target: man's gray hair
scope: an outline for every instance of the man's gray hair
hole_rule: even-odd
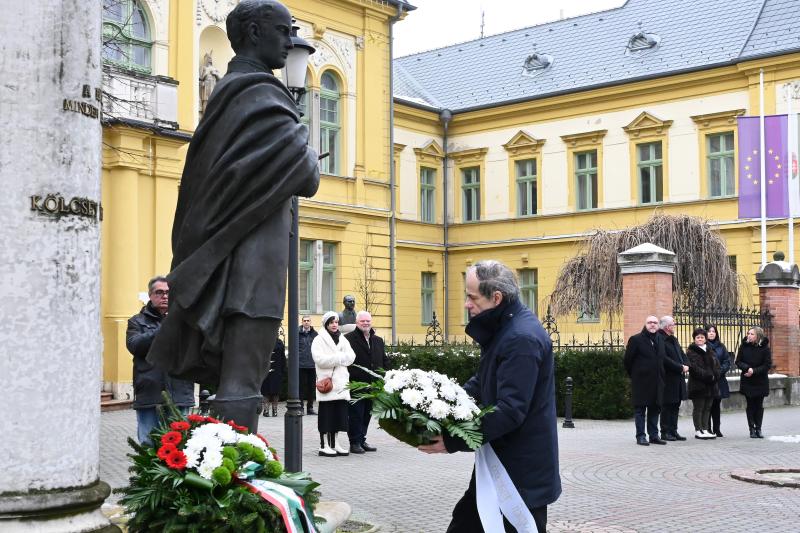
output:
[[[246,28],[249,23],[255,21],[267,20],[271,18],[275,3],[273,0],[242,0],[230,13],[226,20],[226,26],[227,34],[234,52],[239,53],[240,49],[246,38]]]
[[[366,316],[372,319],[372,316],[370,312],[365,310],[360,310],[362,311],[358,311],[356,316],[356,320],[359,320],[362,316]]]
[[[520,291],[516,275],[513,270],[496,260],[482,260],[470,268],[474,271],[479,282],[479,292],[485,297],[491,299],[495,291],[499,291],[503,296],[503,301],[511,303],[518,301],[520,298]]]
[[[673,317],[668,315],[660,318],[659,322],[659,326],[662,330],[675,322]]]
[[[168,281],[166,277],[159,275],[158,275],[149,280],[147,287],[148,285],[148,294],[152,294],[154,285],[159,282],[163,282],[167,283]]]

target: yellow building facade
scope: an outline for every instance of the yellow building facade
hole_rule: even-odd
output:
[[[576,75],[567,47],[557,51],[547,65],[548,49],[532,55],[527,43],[516,70],[530,67],[534,75],[502,81],[487,66],[487,77],[457,94],[463,103],[446,101],[448,86],[481,72],[478,49],[516,42],[527,29],[393,61],[390,44],[393,24],[424,13],[395,0],[286,0],[304,37],[318,49],[310,59],[307,93],[301,104],[314,148],[331,154],[322,164],[322,182],[317,196],[300,202],[300,308],[317,323],[324,311],[341,309],[343,295],[355,294],[360,309],[367,298],[379,333],[388,339],[423,341],[434,311],[451,338],[464,338],[463,276],[467,267],[484,258],[500,259],[518,271],[525,299],[542,316],[562,263],[577,253],[581,243],[595,228],[616,229],[644,222],[656,211],[704,216],[722,232],[738,272],[747,280],[741,296],[745,304],[755,299],[754,275],[760,265],[759,222],[737,219],[736,117],[759,113],[759,72],[764,71],[766,114],[785,112],[789,85],[800,78],[800,52],[780,52],[646,77],[631,76],[602,84],[576,84],[569,90],[525,94],[525,83],[545,85],[563,64],[566,76]],[[124,96],[106,115],[103,179],[102,310],[104,341],[104,388],[119,398],[131,397],[131,357],[125,346],[126,321],[140,309],[148,278],[168,271],[171,259],[171,227],[186,147],[200,115],[202,66],[207,55],[221,76],[232,54],[223,22],[236,0],[130,0],[131,12],[138,7],[147,26],[146,36],[130,36],[131,57],[149,60],[140,66],[118,56],[109,62],[109,84]],[[582,316],[558,317],[562,332],[595,334],[622,327],[587,310]],[[732,160],[735,176],[722,192],[710,181],[710,159]],[[562,23],[591,31],[590,19],[583,17],[533,28],[525,38],[548,44],[537,32],[559,34]],[[787,220],[769,220],[768,249],[787,251]],[[601,25],[645,8],[650,0],[631,0],[622,8],[592,15]],[[640,169],[660,173],[660,182],[643,194]],[[498,94],[473,106],[468,99],[495,90]],[[618,32],[622,50],[637,28]],[[504,97],[511,84],[519,85],[520,97]],[[669,51],[669,28],[660,28],[664,38],[662,52]],[[648,68],[646,57],[629,59],[639,68]]]

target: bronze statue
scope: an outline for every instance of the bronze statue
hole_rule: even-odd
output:
[[[292,196],[313,196],[319,185],[318,155],[308,145],[308,129],[300,122],[297,107],[287,88],[271,72],[284,66],[291,44],[292,17],[286,7],[272,0],[243,0],[232,10],[225,23],[235,56],[228,65],[227,73],[217,84],[190,144],[181,183],[172,236],[173,262],[168,278],[171,292],[169,312],[147,358],[174,376],[217,386],[214,408],[220,417],[256,429],[261,382],[268,371],[269,361],[284,310]]]
[[[356,324],[356,316],[355,307],[356,301],[354,296],[350,295],[346,295],[343,299],[344,308],[339,314],[339,323],[340,327],[345,325],[352,324]]]

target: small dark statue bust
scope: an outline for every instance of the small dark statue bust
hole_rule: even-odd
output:
[[[356,323],[356,316],[355,307],[356,301],[354,296],[350,295],[346,295],[343,300],[344,308],[339,314],[339,325],[341,326]]]
[[[308,145],[308,129],[300,123],[297,107],[286,87],[271,72],[284,66],[291,44],[292,17],[286,7],[271,0],[242,0],[226,19],[227,33],[236,54],[228,66],[227,73],[216,85],[188,149],[173,227],[172,240],[173,255],[172,270],[168,277],[171,292],[169,312],[147,358],[174,376],[217,386],[214,408],[219,416],[256,430],[261,383],[266,373],[284,309],[292,195],[313,196],[319,185],[318,156]]]

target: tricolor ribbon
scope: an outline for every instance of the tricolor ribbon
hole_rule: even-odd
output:
[[[538,529],[530,510],[522,499],[504,467],[488,442],[475,452],[476,495],[478,511],[484,531],[491,532],[504,532],[503,515],[515,528],[518,533],[537,533]]]
[[[237,481],[245,486],[252,492],[257,494],[280,510],[288,533],[317,533],[312,519],[305,506],[305,502],[292,489],[276,483],[261,479],[253,479],[248,481],[242,480]]]

